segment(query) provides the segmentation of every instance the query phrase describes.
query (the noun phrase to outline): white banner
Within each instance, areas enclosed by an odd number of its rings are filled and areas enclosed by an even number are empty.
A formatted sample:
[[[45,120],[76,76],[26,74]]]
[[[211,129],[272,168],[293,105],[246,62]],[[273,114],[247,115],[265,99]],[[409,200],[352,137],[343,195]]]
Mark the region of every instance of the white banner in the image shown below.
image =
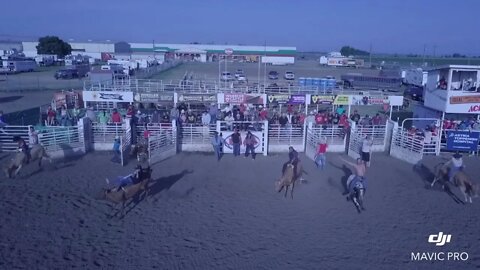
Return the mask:
[[[92,102],[133,102],[133,92],[121,91],[83,91],[83,101]]]

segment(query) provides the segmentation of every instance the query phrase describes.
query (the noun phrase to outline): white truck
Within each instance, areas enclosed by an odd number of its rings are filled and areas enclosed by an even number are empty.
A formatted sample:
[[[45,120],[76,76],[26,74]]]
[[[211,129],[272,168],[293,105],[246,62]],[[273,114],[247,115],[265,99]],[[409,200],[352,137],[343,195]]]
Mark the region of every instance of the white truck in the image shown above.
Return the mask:
[[[420,68],[416,68],[416,69],[407,70],[405,71],[404,84],[409,85],[420,87],[424,87],[427,83],[428,77],[428,72]]]
[[[287,56],[262,56],[261,59],[261,63],[275,65],[293,65],[295,61],[295,57]]]
[[[33,60],[6,60],[8,61],[3,61],[3,67],[10,72],[16,73],[25,72],[32,72],[36,70],[38,66],[37,67],[37,63]]]

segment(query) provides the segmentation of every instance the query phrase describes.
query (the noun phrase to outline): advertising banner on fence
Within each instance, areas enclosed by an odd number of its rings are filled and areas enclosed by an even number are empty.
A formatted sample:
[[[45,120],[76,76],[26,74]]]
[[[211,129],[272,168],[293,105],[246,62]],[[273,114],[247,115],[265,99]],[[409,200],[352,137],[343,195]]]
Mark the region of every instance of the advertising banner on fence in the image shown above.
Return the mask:
[[[121,91],[83,91],[83,99],[84,101],[93,102],[132,102],[134,101],[133,96],[133,92]]]
[[[379,96],[371,95],[367,96],[355,95],[351,97],[351,105],[380,105],[389,104],[389,100],[388,96]]]
[[[224,153],[233,153],[233,145],[231,135],[232,137],[233,132],[231,131],[223,131],[222,134],[225,141],[224,150],[223,148]],[[262,145],[261,146],[263,133],[261,132],[251,132],[254,137],[256,141],[255,148],[255,153],[260,155],[263,154]],[[242,143],[240,147],[240,153],[243,154],[245,153],[246,149],[245,145],[243,145],[243,141],[245,138],[247,134],[247,132],[242,131],[241,133],[240,131],[242,142]]]
[[[306,100],[306,99],[305,95],[296,94],[290,95],[274,94],[270,95],[270,93],[267,97],[267,103],[270,104],[293,104],[291,105],[300,104],[305,104]]]
[[[349,100],[350,100],[348,95],[336,95],[333,104],[336,105],[347,105],[349,104]]]
[[[173,105],[174,100],[174,96],[172,92],[172,94],[156,93],[139,93],[135,94],[134,99],[137,102],[156,103],[172,103]]]
[[[218,102],[225,104],[260,104],[264,105],[264,95],[260,94],[242,94],[227,93],[223,94],[223,101],[222,103],[220,98]]]
[[[329,105],[333,104],[334,100],[335,100],[335,96],[333,95],[311,95],[310,100],[311,101],[310,104],[327,104]]]
[[[479,136],[480,132],[460,131],[447,131],[447,150],[454,151],[477,151],[478,146],[479,142]]]
[[[215,94],[178,94],[178,101],[176,102],[196,103],[217,103],[217,95]]]

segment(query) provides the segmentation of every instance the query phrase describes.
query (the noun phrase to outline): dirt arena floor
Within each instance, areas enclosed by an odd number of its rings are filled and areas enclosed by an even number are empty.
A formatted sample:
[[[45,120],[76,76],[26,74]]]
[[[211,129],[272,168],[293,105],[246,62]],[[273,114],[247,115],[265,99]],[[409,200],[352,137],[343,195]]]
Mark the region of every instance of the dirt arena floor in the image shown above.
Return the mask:
[[[316,169],[312,161],[301,155],[307,173],[305,182],[296,187],[293,200],[273,191],[286,155],[258,156],[256,160],[226,155],[219,163],[212,154],[196,154],[182,153],[153,166],[153,181],[149,187],[149,195],[144,199],[135,200],[128,206],[125,217],[110,217],[115,212],[109,203],[96,199],[107,177],[111,178],[131,172],[134,162],[125,167],[109,162],[110,156],[105,153],[93,153],[80,158],[48,164],[41,170],[30,164],[17,179],[7,180],[3,174],[0,183],[0,207],[2,215],[0,226],[0,269],[346,269],[480,269],[479,225],[480,198],[467,205],[457,202],[439,187],[427,188],[432,177],[431,169],[438,159],[429,159],[415,169],[410,165],[382,154],[373,154],[373,166],[367,173],[369,183],[365,205],[367,210],[359,215],[353,204],[345,200],[343,183],[351,171],[343,166],[338,154],[328,154],[328,167],[322,172]],[[470,253],[467,262],[411,262],[411,252],[436,252],[458,251]],[[452,242],[442,248],[427,243],[428,236],[440,232],[452,234]],[[470,176],[479,175],[478,159],[466,158],[467,171]],[[463,198],[457,189],[451,189],[459,198]]]

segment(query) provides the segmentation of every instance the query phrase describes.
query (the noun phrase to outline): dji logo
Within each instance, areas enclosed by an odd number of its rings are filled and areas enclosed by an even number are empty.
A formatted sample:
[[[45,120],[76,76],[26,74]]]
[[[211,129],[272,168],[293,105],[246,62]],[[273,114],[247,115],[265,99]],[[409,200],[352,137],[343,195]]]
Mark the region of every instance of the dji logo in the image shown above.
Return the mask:
[[[443,246],[451,241],[451,235],[447,234],[444,235],[443,232],[438,232],[440,233],[436,234],[429,235],[428,242],[431,243],[435,243],[436,246]]]

